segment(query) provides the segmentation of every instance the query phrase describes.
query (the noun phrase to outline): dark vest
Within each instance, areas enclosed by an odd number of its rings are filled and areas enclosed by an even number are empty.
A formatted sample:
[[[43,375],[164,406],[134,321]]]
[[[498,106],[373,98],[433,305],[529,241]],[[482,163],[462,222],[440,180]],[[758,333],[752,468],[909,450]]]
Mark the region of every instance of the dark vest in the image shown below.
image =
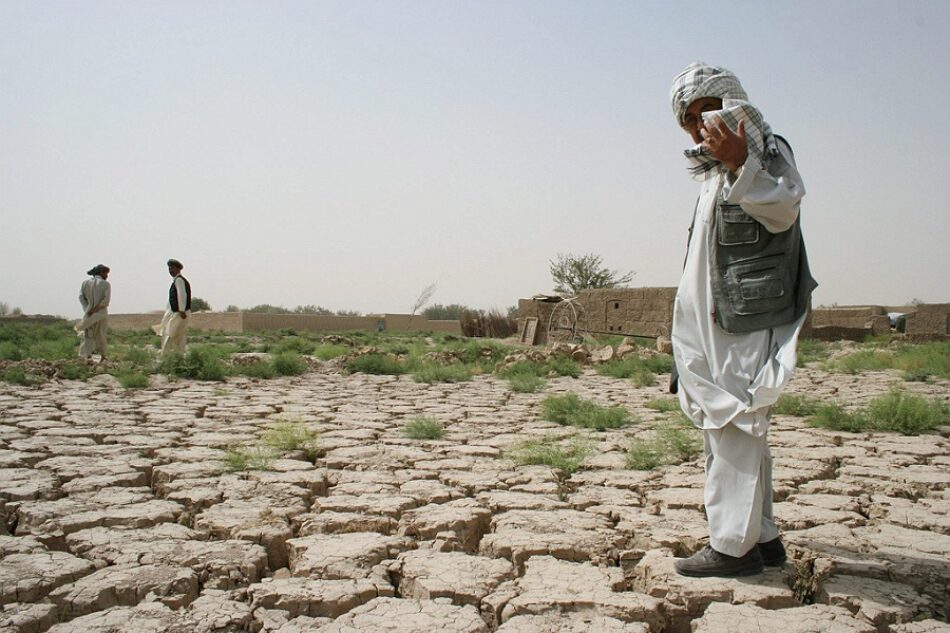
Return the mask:
[[[169,291],[169,303],[173,312],[191,311],[191,291],[190,284],[187,279],[180,275],[175,279],[180,278],[184,282],[186,293],[186,306],[183,308],[178,306],[178,294],[176,291],[174,279]]]
[[[713,230],[715,234],[711,282],[715,303],[714,317],[718,325],[729,333],[742,333],[771,328],[794,321],[808,310],[811,293],[818,285],[811,275],[800,225],[800,216],[788,230],[778,233],[771,233],[737,204],[726,203],[720,193],[716,208]],[[791,167],[780,153],[764,166],[774,177],[783,176]]]

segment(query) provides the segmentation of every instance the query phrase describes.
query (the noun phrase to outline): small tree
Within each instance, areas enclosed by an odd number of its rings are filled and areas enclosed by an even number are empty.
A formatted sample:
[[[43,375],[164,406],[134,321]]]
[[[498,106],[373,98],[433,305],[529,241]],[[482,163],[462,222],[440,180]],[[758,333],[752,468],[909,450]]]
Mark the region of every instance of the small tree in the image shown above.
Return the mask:
[[[212,309],[211,305],[205,300],[201,298],[197,297],[192,297],[191,302],[191,307],[193,311],[211,311]]]
[[[563,295],[577,295],[581,289],[612,288],[625,285],[631,281],[635,273],[632,271],[622,274],[618,271],[607,269],[603,264],[602,257],[591,253],[578,256],[558,253],[556,259],[550,262],[550,271],[555,285],[554,291]]]

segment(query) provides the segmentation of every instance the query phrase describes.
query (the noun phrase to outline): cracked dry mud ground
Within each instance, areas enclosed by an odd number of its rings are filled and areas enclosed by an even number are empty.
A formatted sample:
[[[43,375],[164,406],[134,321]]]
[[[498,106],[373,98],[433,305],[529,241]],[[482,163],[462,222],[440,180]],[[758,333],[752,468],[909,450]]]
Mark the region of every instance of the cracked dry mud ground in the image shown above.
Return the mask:
[[[700,548],[707,531],[702,510],[702,460],[649,472],[623,470],[623,451],[629,439],[663,415],[644,408],[646,400],[665,395],[662,386],[641,388],[587,371],[582,377],[551,380],[542,394],[512,394],[504,381],[488,375],[456,385],[424,385],[403,377],[318,373],[264,382],[231,378],[226,384],[154,379],[152,389],[126,392],[105,375],[84,383],[55,381],[34,389],[0,384],[0,594],[0,632],[231,632],[417,633],[448,632],[555,633],[559,632],[918,633],[950,632],[950,443],[947,431],[916,437],[809,430],[800,418],[776,416],[771,437],[775,461],[775,509],[791,558],[786,567],[741,580],[681,578],[673,573],[672,560]],[[565,480],[546,466],[516,466],[502,453],[523,438],[575,432],[540,420],[539,403],[546,394],[571,390],[605,404],[622,404],[644,420],[639,426],[594,435],[598,446],[583,468]],[[320,455],[314,464],[295,454],[276,461],[272,471],[220,474],[226,447],[253,442],[277,418],[298,420],[320,432]],[[887,390],[899,377],[884,372],[854,377],[800,369],[789,391],[859,404]],[[447,434],[437,442],[405,439],[401,427],[420,413],[443,421]],[[903,388],[948,399],[950,382],[907,385]]]

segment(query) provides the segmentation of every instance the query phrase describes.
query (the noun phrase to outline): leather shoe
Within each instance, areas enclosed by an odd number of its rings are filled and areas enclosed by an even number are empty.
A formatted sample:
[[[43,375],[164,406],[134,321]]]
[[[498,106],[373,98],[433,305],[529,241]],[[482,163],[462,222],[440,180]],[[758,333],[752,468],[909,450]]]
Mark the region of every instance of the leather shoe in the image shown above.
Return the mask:
[[[754,547],[742,557],[734,557],[718,552],[708,545],[689,558],[676,560],[674,565],[677,572],[682,575],[693,577],[735,577],[753,575],[763,572],[763,560],[758,548]]]
[[[787,558],[785,549],[781,541],[780,536],[770,541],[763,543],[759,543],[757,547],[760,553],[764,565],[772,567],[777,566],[781,566],[786,562]]]

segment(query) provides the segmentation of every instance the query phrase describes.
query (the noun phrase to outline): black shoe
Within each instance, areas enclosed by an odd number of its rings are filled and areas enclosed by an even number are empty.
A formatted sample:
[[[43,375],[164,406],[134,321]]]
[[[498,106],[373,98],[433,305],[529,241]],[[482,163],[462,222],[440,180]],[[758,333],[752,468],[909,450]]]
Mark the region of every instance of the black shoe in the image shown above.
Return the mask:
[[[675,569],[681,575],[693,577],[735,577],[759,574],[763,571],[763,560],[758,548],[754,547],[742,557],[734,557],[718,552],[708,545],[691,557],[675,560]]]
[[[763,543],[759,543],[757,547],[760,553],[764,565],[772,567],[782,566],[786,562],[787,558],[785,549],[781,541],[780,536],[770,541]]]

